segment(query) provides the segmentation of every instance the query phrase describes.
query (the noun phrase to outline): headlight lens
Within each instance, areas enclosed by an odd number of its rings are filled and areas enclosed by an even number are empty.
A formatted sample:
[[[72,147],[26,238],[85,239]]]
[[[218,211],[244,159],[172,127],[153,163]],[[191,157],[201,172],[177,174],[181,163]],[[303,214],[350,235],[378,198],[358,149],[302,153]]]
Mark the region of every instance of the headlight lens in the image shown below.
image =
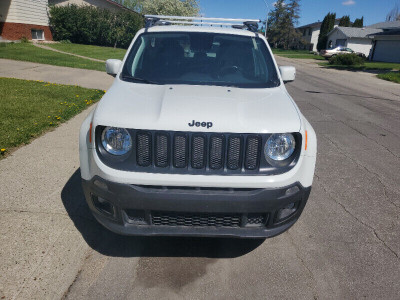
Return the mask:
[[[111,127],[107,127],[102,131],[101,141],[103,146],[105,150],[111,154],[116,155],[123,155],[127,153],[131,150],[132,146],[132,139],[130,135],[126,129],[122,128]]]
[[[290,157],[293,153],[295,149],[295,139],[293,135],[289,133],[283,133],[281,134],[274,134],[270,136],[266,143],[265,147],[265,151],[266,159],[270,158],[271,159],[277,161],[282,161]]]

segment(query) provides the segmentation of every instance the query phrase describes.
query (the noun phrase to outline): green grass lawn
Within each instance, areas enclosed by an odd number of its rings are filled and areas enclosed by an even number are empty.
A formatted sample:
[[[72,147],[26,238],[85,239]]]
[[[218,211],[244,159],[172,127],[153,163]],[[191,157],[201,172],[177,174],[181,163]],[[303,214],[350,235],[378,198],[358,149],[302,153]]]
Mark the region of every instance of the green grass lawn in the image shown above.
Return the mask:
[[[65,54],[58,53],[50,50],[43,49],[36,47],[29,43],[0,43],[0,58],[10,59],[23,61],[27,61],[45,64],[67,67],[87,69],[102,71],[105,71],[105,65],[101,62],[97,62]]]
[[[399,83],[400,83],[400,72],[387,72],[389,73],[379,74],[377,76],[378,78],[394,82]]]
[[[309,59],[324,60],[324,58],[318,55],[316,55],[307,50],[290,50],[276,49],[272,49],[272,52],[276,55],[288,58],[301,59]]]
[[[355,66],[335,65],[331,65],[327,62],[318,64],[322,66],[328,68],[332,68],[344,70],[363,71],[378,71],[383,73],[377,75],[378,78],[399,83],[400,83],[400,63],[396,63],[376,62],[366,61],[363,65]]]
[[[46,44],[46,46],[62,51],[66,52],[80,55],[88,57],[102,60],[113,59],[120,59],[122,60],[126,52],[126,49],[115,48],[109,47],[103,47],[90,45],[74,44],[71,43],[67,44],[59,43],[61,44]]]
[[[319,63],[319,65],[328,68],[332,68],[341,70],[360,71],[377,71],[382,73],[377,75],[378,78],[399,83],[400,83],[400,63],[390,63],[371,61],[367,61],[363,64],[365,65],[357,66],[330,65],[329,63]]]
[[[76,86],[62,85],[39,81],[32,81],[9,78],[0,78],[0,159],[14,148],[28,143],[35,137],[46,131],[50,128],[55,127],[71,118],[101,98],[104,93],[102,90],[88,89]]]
[[[400,70],[400,63],[394,63],[378,62],[374,62],[366,61],[364,65],[356,66],[352,66],[334,65],[330,65],[328,62],[324,63],[320,63],[320,65],[325,67],[332,68],[344,69],[357,70],[389,70],[387,71],[396,70]]]

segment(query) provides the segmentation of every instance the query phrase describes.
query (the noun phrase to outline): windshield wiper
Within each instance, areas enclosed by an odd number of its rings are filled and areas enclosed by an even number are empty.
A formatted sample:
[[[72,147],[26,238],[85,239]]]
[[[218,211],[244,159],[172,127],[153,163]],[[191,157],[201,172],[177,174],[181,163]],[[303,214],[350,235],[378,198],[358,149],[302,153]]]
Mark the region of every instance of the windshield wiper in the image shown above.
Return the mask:
[[[157,85],[161,84],[161,83],[153,81],[146,79],[141,78],[127,75],[122,75],[122,79],[131,81],[144,83],[149,84],[157,84]]]

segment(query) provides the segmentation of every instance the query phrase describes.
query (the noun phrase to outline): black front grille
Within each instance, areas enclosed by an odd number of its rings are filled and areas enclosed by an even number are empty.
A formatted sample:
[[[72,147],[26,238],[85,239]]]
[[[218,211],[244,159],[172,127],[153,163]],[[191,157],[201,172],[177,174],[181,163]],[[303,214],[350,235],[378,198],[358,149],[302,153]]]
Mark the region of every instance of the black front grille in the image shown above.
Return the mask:
[[[183,213],[154,212],[152,212],[151,221],[152,219],[152,225],[159,226],[175,226],[198,227],[231,227],[235,228],[240,227],[241,223],[241,214],[205,214]]]
[[[125,156],[115,156],[108,153],[101,144],[101,136],[104,126],[96,126],[96,140],[97,150],[102,161],[108,166],[119,170],[152,173],[160,173],[212,175],[262,175],[269,174],[274,175],[288,172],[295,164],[300,154],[301,146],[301,135],[297,133],[294,134],[296,141],[296,149],[290,162],[285,166],[274,166],[269,163],[263,154],[263,150],[270,134],[222,133],[198,132],[182,132],[127,129],[132,138],[133,150]]]
[[[142,131],[132,131],[136,136],[136,166],[141,167],[150,167],[155,172],[183,172],[185,171],[213,173],[227,173],[231,172],[244,173],[251,171],[258,171],[260,164],[262,135],[249,135],[206,133],[190,133],[151,131]]]

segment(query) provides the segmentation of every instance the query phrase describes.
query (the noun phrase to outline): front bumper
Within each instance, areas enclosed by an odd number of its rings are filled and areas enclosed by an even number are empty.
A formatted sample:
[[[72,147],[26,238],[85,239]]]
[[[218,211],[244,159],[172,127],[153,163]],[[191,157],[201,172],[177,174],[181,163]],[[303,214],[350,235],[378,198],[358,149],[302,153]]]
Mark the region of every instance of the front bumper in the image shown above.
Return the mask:
[[[305,188],[299,183],[284,188],[272,189],[231,189],[211,188],[150,186],[123,184],[107,181],[97,176],[90,181],[82,180],[86,200],[96,219],[104,226],[115,233],[127,235],[149,235],[185,236],[238,237],[262,238],[275,236],[289,229],[297,220],[302,212],[310,194],[311,187]],[[295,212],[283,219],[277,219],[278,211],[290,205],[295,206]],[[285,194],[290,187],[293,194]]]

